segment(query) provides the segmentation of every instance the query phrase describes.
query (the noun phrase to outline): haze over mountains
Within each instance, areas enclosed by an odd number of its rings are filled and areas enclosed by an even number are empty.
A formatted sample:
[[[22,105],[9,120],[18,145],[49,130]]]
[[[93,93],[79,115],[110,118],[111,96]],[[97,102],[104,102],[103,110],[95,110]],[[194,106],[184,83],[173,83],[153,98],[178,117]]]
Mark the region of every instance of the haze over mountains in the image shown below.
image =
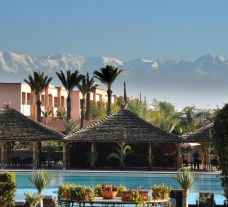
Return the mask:
[[[179,60],[181,61],[159,59],[153,60],[137,59],[125,61],[110,57],[85,57],[67,53],[41,57],[34,57],[26,55],[8,52],[0,52],[0,82],[23,82],[23,79],[27,77],[30,72],[35,71],[43,71],[48,75],[53,77],[53,83],[57,85],[61,85],[55,73],[61,69],[65,70],[69,69],[74,70],[78,69],[82,73],[88,72],[92,74],[94,70],[97,70],[107,64],[114,65],[124,71],[113,86],[113,93],[123,95],[123,82],[126,81],[127,85],[127,91],[129,96],[139,97],[140,91],[144,97],[145,95],[148,102],[151,103],[153,99],[164,100],[174,103],[178,107],[183,107],[189,105],[195,105],[201,108],[213,108],[228,101],[228,59],[222,56],[208,54],[200,57],[193,61]]]

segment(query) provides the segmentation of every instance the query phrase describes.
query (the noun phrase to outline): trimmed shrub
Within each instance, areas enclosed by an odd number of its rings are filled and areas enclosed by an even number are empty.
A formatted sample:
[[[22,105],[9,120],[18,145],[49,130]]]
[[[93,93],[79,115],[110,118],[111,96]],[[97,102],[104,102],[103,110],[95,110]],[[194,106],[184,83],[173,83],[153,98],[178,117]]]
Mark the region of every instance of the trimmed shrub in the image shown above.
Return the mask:
[[[13,207],[14,205],[14,199],[16,188],[16,174],[11,172],[8,172],[4,173],[0,173],[0,206],[5,207]]]

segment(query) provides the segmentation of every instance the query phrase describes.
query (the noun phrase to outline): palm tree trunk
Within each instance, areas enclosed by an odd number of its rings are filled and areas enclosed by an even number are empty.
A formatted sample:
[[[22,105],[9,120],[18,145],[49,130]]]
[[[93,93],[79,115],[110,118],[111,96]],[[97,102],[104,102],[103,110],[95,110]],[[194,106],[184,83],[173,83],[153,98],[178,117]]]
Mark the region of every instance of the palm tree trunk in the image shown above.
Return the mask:
[[[108,104],[107,111],[107,115],[111,115],[112,112],[111,107],[112,95],[112,91],[109,87],[107,91],[108,97]]]
[[[68,122],[71,118],[71,101],[70,92],[67,97],[67,120]]]
[[[39,122],[43,121],[41,119],[41,103],[39,95],[37,95],[37,99],[36,103],[37,107],[37,121]]]
[[[88,120],[90,119],[90,94],[88,91],[86,98],[86,108],[85,119]]]
[[[188,190],[183,190],[182,194],[183,196],[182,206],[184,207],[188,207]]]
[[[81,99],[81,119],[80,128],[83,128],[84,122],[84,111],[85,99],[83,99],[85,98]]]

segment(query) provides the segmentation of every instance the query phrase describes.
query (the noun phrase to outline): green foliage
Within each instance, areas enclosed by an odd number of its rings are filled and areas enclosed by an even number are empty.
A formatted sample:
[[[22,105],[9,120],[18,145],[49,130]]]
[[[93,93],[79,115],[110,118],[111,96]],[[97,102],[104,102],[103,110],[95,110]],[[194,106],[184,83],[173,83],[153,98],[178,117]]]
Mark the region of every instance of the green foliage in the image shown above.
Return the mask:
[[[48,124],[46,123],[52,119],[52,111],[46,111],[48,112],[41,111],[44,121],[45,119],[45,124]]]
[[[59,109],[61,110],[57,110],[57,118],[61,120],[66,120],[67,116],[67,112],[63,110]]]
[[[132,191],[130,198],[131,201],[135,202],[137,207],[143,207],[147,206],[146,204],[146,200],[147,202],[149,198],[148,196],[148,192],[147,191],[147,196],[145,196],[143,192],[142,194],[140,190],[135,190],[137,191]]]
[[[174,106],[171,104],[167,102],[159,102],[155,100],[154,101],[154,109],[152,112],[152,114],[158,114],[155,116],[152,115],[152,118],[151,123],[155,124],[158,127],[170,133],[173,131],[178,124],[180,120],[180,113],[176,111]]]
[[[64,73],[61,69],[60,73],[56,72],[56,74],[64,87],[67,92],[68,95],[67,100],[67,120],[70,120],[71,118],[71,99],[70,95],[74,88],[75,87],[79,84],[82,78],[82,77],[77,70],[73,72],[70,70],[68,70]]]
[[[50,140],[47,141],[43,142],[42,143],[42,151],[47,152],[53,152],[62,151],[62,144],[58,142]]]
[[[117,188],[117,196],[120,197],[121,197],[122,193],[123,192],[127,190],[126,186],[122,185],[118,185]]]
[[[60,73],[58,72],[56,72],[56,74],[64,87],[69,95],[71,92],[74,88],[74,87],[78,85],[82,78],[82,77],[77,70],[73,72],[71,70],[67,70],[65,74],[61,69]]]
[[[70,134],[74,132],[79,129],[79,127],[78,123],[73,121],[74,120],[68,120],[70,121],[65,121],[64,124],[64,130],[65,128],[64,132],[66,135]]]
[[[123,148],[122,152],[121,150],[121,145],[118,145],[114,150],[116,151],[111,153],[110,153],[107,158],[108,159],[116,159],[120,161],[120,167],[124,167],[125,165],[125,163],[124,162],[127,157],[128,155],[129,157],[129,154],[133,153],[133,151],[130,145],[124,145]]]
[[[103,68],[100,68],[100,71],[94,71],[94,77],[101,81],[104,85],[105,84],[110,90],[113,83],[118,76],[123,70],[118,69],[118,68],[111,65],[107,65]]]
[[[37,121],[40,122],[41,122],[41,105],[40,96],[44,89],[48,86],[52,79],[52,78],[49,77],[44,75],[44,73],[38,72],[34,71],[36,72],[33,72],[33,76],[30,74],[27,80],[25,78],[24,80],[30,87],[33,92],[34,92],[36,96],[37,112]]]
[[[94,77],[101,81],[102,83],[106,85],[108,90],[107,89],[108,99],[107,115],[110,115],[111,113],[111,106],[112,92],[111,88],[113,83],[121,72],[123,71],[121,70],[116,67],[109,65],[104,66],[106,67],[100,68],[100,71],[94,71]]]
[[[215,207],[216,205],[214,199],[214,193],[202,193],[202,191],[199,195],[199,206],[202,207]]]
[[[97,184],[94,189],[95,196],[97,197],[101,197],[102,196],[101,192],[102,188],[102,185],[101,184]]]
[[[58,203],[61,204],[61,199],[64,198],[70,201],[77,200],[85,200],[92,201],[94,197],[94,190],[92,187],[83,185],[73,184],[65,184],[60,186],[58,192]]]
[[[228,104],[226,104],[222,109],[216,112],[217,115],[216,116],[214,122],[214,124],[211,131],[214,142],[219,158],[218,166],[221,171],[220,177],[222,182],[222,185],[224,189],[224,194],[227,199],[228,199]]]
[[[36,207],[37,204],[40,203],[41,199],[42,201],[43,196],[37,193],[31,194],[33,193],[26,192],[24,193],[25,197],[25,201],[28,203],[30,207]]]
[[[86,75],[86,84],[87,88],[86,93],[86,108],[85,119],[88,120],[90,119],[90,93],[95,91],[96,87],[97,89],[98,84],[96,84],[94,78],[92,78],[94,77],[90,78],[88,72]]]
[[[192,186],[194,182],[196,177],[195,173],[191,172],[189,169],[185,168],[180,171],[180,172],[175,175],[174,174],[174,179],[179,183],[183,190],[189,190]]]
[[[39,194],[41,194],[44,189],[48,186],[53,178],[47,171],[35,171],[37,172],[33,172],[30,176],[29,174],[29,180],[36,188]]]
[[[148,110],[146,101],[141,101],[137,99],[132,99],[134,100],[128,100],[127,104],[128,102],[127,108],[135,113],[140,117],[145,120],[147,120],[147,114]]]
[[[5,207],[13,207],[14,205],[14,197],[16,189],[16,174],[11,172],[8,172],[4,173],[0,173],[0,206]]]
[[[163,184],[156,185],[156,184],[152,186],[153,195],[156,195],[156,198],[160,199],[164,199],[168,198],[171,191],[171,187],[167,185]]]
[[[40,95],[44,89],[48,86],[52,79],[47,76],[45,76],[43,72],[38,72],[34,71],[33,73],[33,77],[32,75],[29,75],[28,80],[24,79],[25,82],[30,86],[32,91],[37,95]]]
[[[100,119],[105,118],[107,114],[106,111],[106,104],[104,102],[100,102],[94,103],[92,100],[90,103],[90,115],[92,119]]]

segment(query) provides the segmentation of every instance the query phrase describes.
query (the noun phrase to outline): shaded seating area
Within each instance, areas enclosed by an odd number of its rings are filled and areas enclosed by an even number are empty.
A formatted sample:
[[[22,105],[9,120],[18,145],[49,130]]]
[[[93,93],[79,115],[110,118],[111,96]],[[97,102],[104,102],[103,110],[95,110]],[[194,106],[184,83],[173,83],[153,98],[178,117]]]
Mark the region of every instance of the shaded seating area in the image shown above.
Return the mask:
[[[199,169],[195,166],[195,170],[209,170],[207,171],[214,170],[215,170],[215,165],[217,169],[217,165],[218,161],[215,157],[211,151],[212,150],[210,146],[213,141],[211,135],[210,130],[212,126],[212,123],[210,123],[205,126],[198,129],[188,134],[182,135],[182,145],[188,145],[188,147],[186,147],[186,153],[182,153],[182,165],[185,166],[190,166],[192,170],[193,169],[194,169],[194,153],[197,151],[199,154],[198,159],[199,165]]]
[[[175,169],[179,166],[180,158],[180,147],[181,137],[166,132],[156,127],[145,121],[132,112],[126,109],[123,109],[114,114],[111,115],[102,120],[81,129],[72,134],[65,137],[64,139],[68,145],[66,154],[70,155],[67,160],[72,168],[79,168],[81,159],[85,165],[80,167],[83,167],[102,168],[117,167],[130,169],[135,168],[164,169]],[[118,159],[110,161],[107,158],[111,152],[116,152]],[[125,147],[130,146],[132,153],[125,157]],[[92,156],[93,154],[93,159],[87,159]]]
[[[0,110],[0,163],[1,168],[34,168],[41,167],[42,147],[42,143],[46,141],[53,140],[51,141],[61,142],[64,136],[64,135],[44,125],[34,121],[8,106]],[[28,143],[27,149],[19,150],[12,148],[17,143]],[[63,161],[63,152],[61,158]]]

